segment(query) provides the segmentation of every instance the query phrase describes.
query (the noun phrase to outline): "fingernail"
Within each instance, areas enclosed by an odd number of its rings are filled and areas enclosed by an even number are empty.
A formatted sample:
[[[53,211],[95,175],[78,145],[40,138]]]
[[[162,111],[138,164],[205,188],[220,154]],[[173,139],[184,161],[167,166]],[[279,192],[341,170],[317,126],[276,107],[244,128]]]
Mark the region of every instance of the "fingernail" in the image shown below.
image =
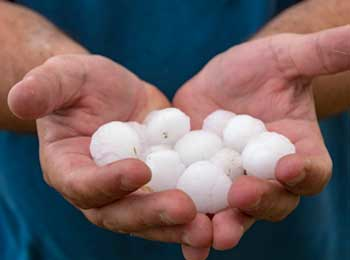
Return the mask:
[[[302,170],[297,176],[285,183],[289,186],[292,187],[294,187],[295,186],[304,180],[306,176],[306,174],[305,170]]]
[[[118,233],[123,234],[127,234],[127,232],[123,230],[117,230]]]
[[[174,221],[170,218],[166,212],[161,212],[159,215],[160,219],[162,223],[170,225],[174,225],[176,224],[175,221]]]
[[[135,186],[135,185],[128,177],[124,177],[124,175],[121,179],[120,184],[120,190],[128,192],[134,191],[136,189],[140,187]]]
[[[144,186],[140,188],[140,190],[147,193],[150,193],[155,192],[148,186]]]
[[[182,237],[182,244],[188,246],[192,247],[191,246],[191,242],[189,238],[189,234],[186,232],[185,232]]]

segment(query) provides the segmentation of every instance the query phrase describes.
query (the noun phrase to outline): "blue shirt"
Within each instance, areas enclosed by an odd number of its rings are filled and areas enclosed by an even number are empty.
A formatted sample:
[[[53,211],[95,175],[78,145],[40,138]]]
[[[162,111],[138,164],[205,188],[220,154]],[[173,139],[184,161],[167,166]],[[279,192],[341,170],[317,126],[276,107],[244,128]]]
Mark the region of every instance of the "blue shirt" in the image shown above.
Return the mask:
[[[154,0],[147,1],[125,0],[48,1],[34,0],[17,1],[43,14],[64,31],[93,52],[108,56],[129,69],[144,79],[156,85],[171,98],[180,85],[192,76],[209,60],[216,54],[248,38],[275,14],[295,1],[260,0],[208,0],[174,1]],[[60,259],[181,259],[180,246],[147,241],[124,235],[117,234],[97,228],[88,222],[81,213],[68,204],[60,195],[46,185],[43,181],[39,163],[37,137],[0,131],[0,259]],[[317,259],[321,260],[340,259],[350,259],[350,225],[349,221],[350,205],[347,189],[350,183],[349,147],[350,135],[350,123],[348,114],[344,114],[321,123],[327,145],[334,160],[334,176],[330,184],[322,194],[311,198],[303,198],[299,207],[288,219],[280,223],[259,222],[246,234],[237,248],[224,252],[212,252],[210,259],[291,259]]]

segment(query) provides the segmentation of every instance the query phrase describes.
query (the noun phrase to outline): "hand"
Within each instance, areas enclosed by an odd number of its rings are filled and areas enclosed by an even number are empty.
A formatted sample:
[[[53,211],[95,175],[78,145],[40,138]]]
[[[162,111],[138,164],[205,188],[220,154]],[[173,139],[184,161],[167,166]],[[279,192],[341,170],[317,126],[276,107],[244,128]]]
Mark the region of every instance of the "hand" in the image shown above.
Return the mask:
[[[193,128],[201,128],[202,121],[207,114],[219,108],[239,113],[250,114],[265,121],[269,130],[281,133],[289,137],[296,146],[297,153],[283,158],[278,162],[276,173],[277,181],[269,181],[247,176],[243,176],[234,183],[229,194],[229,203],[232,208],[217,214],[212,219],[214,230],[213,246],[217,249],[227,249],[236,245],[246,229],[253,223],[254,219],[261,219],[274,221],[281,220],[294,210],[299,201],[299,195],[310,195],[319,193],[325,186],[331,177],[332,162],[323,141],[315,112],[312,88],[312,79],[316,76],[335,73],[350,69],[350,27],[346,26],[309,35],[283,34],[250,42],[234,47],[212,59],[194,78],[189,81],[179,90],[174,99],[174,105],[183,110],[191,116]],[[193,249],[189,253],[185,247],[184,254],[193,254]]]
[[[196,214],[195,206],[188,196],[176,190],[154,193],[136,191],[150,180],[150,172],[147,166],[138,160],[124,160],[102,167],[97,167],[90,157],[89,146],[92,133],[104,123],[115,120],[126,121],[140,121],[152,110],[169,106],[167,99],[154,87],[141,80],[124,68],[103,57],[88,55],[67,55],[52,58],[26,75],[22,81],[12,88],[8,98],[9,108],[21,119],[36,119],[40,145],[40,158],[45,180],[50,185],[60,192],[65,198],[82,211],[85,216],[94,224],[116,232],[133,233],[144,238],[170,242],[184,243],[195,246],[210,246],[212,238],[211,224],[204,215]]]

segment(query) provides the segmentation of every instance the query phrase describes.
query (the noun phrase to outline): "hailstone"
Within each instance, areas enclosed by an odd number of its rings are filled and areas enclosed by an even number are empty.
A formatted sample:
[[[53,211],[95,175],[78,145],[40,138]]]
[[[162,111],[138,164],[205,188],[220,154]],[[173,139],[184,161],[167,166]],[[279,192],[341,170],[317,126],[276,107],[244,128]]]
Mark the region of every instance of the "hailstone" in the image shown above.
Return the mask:
[[[221,137],[222,137],[224,128],[225,128],[229,120],[235,116],[235,114],[229,111],[221,110],[216,110],[210,114],[204,119],[202,129],[208,131],[212,132],[216,134]]]
[[[143,153],[141,157],[143,159],[144,159],[151,153],[153,153],[159,151],[168,150],[172,150],[172,147],[169,145],[162,144],[160,145],[156,145],[148,147]]]
[[[152,173],[152,176],[150,181],[146,186],[150,188],[151,190],[156,191],[161,191],[176,188],[177,181],[184,171],[185,167],[181,161],[178,153],[172,150],[159,150],[148,155],[145,161]]]
[[[202,213],[215,213],[227,207],[228,205],[228,193],[232,183],[229,177],[224,174],[223,170],[208,161],[199,161],[189,166],[178,180],[177,188],[183,191],[189,195],[193,201],[198,211]]]
[[[275,179],[275,170],[277,163],[279,159],[286,155],[295,153],[296,151],[295,147],[288,138],[280,134],[273,132],[265,132],[252,139],[247,145],[243,151],[242,156],[242,161],[244,169],[246,170],[248,175],[252,175],[260,178],[267,179]]]
[[[248,115],[238,115],[230,119],[225,128],[223,132],[223,136],[225,145],[239,152],[242,152],[244,148],[251,138],[255,137],[261,133],[266,131],[266,128],[264,124],[261,120],[254,118]]]
[[[237,152],[231,149],[227,148],[223,148],[214,155],[210,160],[213,164],[222,169],[227,176],[233,181],[238,177],[243,175],[244,173],[244,168],[243,170],[241,155]]]
[[[190,131],[190,118],[180,110],[175,108],[165,108],[167,109],[153,111],[147,116],[144,122],[146,129],[149,143],[152,145],[157,144],[173,144],[184,135]]]
[[[130,158],[137,158],[140,154],[141,148],[141,144],[140,139],[136,131],[126,123],[117,121],[114,121],[103,125],[93,134],[90,145],[90,152],[92,157],[98,166],[103,166],[107,164],[111,163],[115,161]]]
[[[148,145],[147,141],[148,137],[147,139],[146,129],[145,125],[139,123],[134,121],[129,121],[131,122],[127,122],[128,125],[136,131],[140,139],[141,147],[142,145],[142,150],[144,151],[146,150]]]
[[[184,164],[187,166],[194,162],[204,160],[208,160],[218,151],[222,148],[222,142],[221,138],[214,134],[210,132],[202,130],[195,130],[197,131],[192,131],[188,133],[184,136],[176,143],[174,148],[179,154]]]

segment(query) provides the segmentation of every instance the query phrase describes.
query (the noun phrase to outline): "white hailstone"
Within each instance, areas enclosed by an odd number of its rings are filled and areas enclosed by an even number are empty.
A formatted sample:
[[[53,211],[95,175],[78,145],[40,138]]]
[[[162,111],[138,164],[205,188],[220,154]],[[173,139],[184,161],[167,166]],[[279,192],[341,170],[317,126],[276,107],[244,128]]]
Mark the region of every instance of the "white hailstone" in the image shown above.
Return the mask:
[[[146,150],[148,145],[147,140],[146,128],[145,125],[139,123],[135,121],[134,121],[127,122],[127,124],[136,131],[140,139],[140,142],[142,146],[142,150],[144,151]]]
[[[190,118],[180,110],[175,108],[165,108],[167,109],[153,111],[145,118],[144,124],[146,125],[148,140],[151,145],[158,144],[173,144],[184,135],[190,131]]]
[[[266,131],[266,128],[264,124],[261,120],[254,118],[248,115],[238,115],[233,118],[229,120],[223,132],[223,136],[225,145],[235,150],[235,151],[242,152],[247,143],[251,140],[250,139]]]
[[[161,191],[176,188],[177,181],[184,171],[185,167],[181,161],[178,153],[172,150],[159,150],[148,155],[145,162],[150,169],[152,173],[152,177],[150,181],[146,186],[150,188],[154,191]]]
[[[143,153],[141,157],[141,158],[145,159],[149,154],[159,151],[168,150],[172,150],[172,147],[170,145],[162,144],[160,145],[156,145],[148,147]]]
[[[229,111],[221,110],[216,110],[207,116],[204,120],[202,129],[208,131],[212,132],[218,135],[218,136],[222,136],[223,135],[223,131],[227,124],[229,120],[233,118],[236,114],[233,113]]]
[[[227,148],[223,148],[214,155],[210,160],[213,164],[222,169],[227,176],[233,181],[238,177],[243,175],[244,173],[244,168],[243,170],[241,155],[237,152],[231,149]]]
[[[242,154],[242,161],[244,169],[246,170],[248,175],[252,175],[260,178],[267,179],[275,179],[275,170],[277,163],[279,159],[286,155],[296,153],[295,147],[288,138],[280,134],[273,132],[264,132],[250,141],[245,148]]]
[[[228,193],[232,183],[229,177],[224,174],[223,170],[208,161],[199,161],[189,166],[178,180],[177,188],[183,191],[190,196],[199,212],[204,213],[215,213],[227,207],[228,205]]]
[[[218,151],[222,148],[222,140],[216,135],[210,132],[202,130],[195,130],[197,131],[192,131],[183,136],[175,145],[174,149],[178,152],[184,164],[187,166],[194,162],[204,160],[208,160]]]
[[[90,145],[90,152],[92,157],[98,166],[102,166],[113,162],[119,160],[130,158],[136,158],[140,155],[141,149],[141,144],[140,139],[136,131],[132,128],[126,123],[117,121],[114,121],[103,125],[93,134]]]

